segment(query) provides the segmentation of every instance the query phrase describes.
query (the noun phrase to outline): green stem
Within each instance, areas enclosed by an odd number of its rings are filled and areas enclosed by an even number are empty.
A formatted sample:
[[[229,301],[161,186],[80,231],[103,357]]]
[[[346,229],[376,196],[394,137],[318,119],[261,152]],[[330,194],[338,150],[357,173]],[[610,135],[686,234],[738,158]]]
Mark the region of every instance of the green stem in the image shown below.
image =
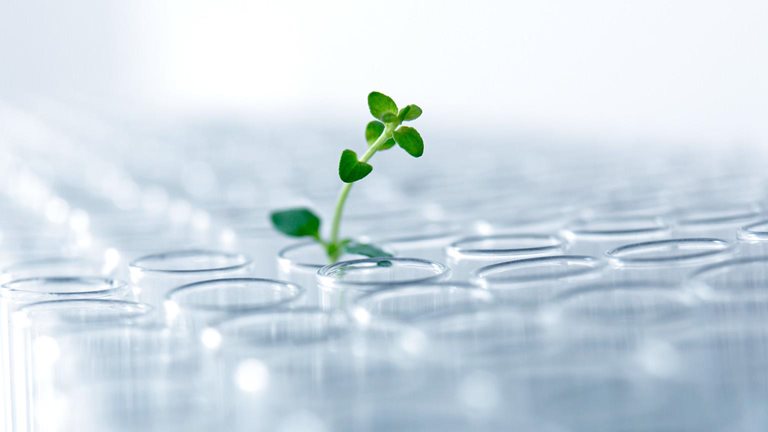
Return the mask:
[[[340,192],[336,205],[333,218],[329,244],[339,245],[340,229],[341,220],[345,204],[352,187],[354,183],[345,183]],[[384,130],[374,143],[369,146],[367,150],[360,159],[361,162],[368,162],[373,156],[392,136],[393,131],[397,126],[397,124],[387,124]],[[337,261],[342,251],[338,247],[335,253],[330,258],[332,262]]]

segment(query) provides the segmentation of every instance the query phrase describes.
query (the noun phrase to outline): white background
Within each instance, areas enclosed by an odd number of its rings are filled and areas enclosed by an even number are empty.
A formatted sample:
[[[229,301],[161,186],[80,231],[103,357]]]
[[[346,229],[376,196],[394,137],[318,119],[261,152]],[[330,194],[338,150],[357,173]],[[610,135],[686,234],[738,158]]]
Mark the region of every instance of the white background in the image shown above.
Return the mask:
[[[466,130],[481,128],[499,133],[524,130],[595,138],[645,138],[692,143],[768,143],[768,2],[761,0],[700,1],[682,0],[605,0],[455,1],[383,0],[372,2],[349,0],[103,0],[81,1],[0,0],[0,96],[13,103],[32,104],[45,98],[82,103],[105,110],[222,116],[244,116],[266,120],[296,121],[303,119],[341,123],[347,119],[363,120],[365,93],[376,88],[403,102],[423,105],[429,121]]]

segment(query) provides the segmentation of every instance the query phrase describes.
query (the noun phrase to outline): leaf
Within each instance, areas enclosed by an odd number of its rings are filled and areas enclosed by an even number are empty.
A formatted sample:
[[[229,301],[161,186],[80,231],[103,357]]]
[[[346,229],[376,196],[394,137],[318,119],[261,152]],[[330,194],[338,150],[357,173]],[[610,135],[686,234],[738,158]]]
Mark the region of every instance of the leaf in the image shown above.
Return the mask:
[[[392,257],[392,255],[378,247],[370,244],[356,242],[354,241],[348,241],[344,246],[345,253],[360,255],[373,258],[376,257]]]
[[[378,119],[384,121],[384,115],[389,114],[396,115],[398,111],[397,105],[395,103],[390,97],[378,92],[373,91],[368,96],[368,104],[371,114]]]
[[[411,121],[416,119],[421,116],[423,111],[420,107],[414,104],[410,104],[405,107],[398,112],[398,117],[400,121]]]
[[[386,150],[390,149],[395,146],[396,143],[394,139],[393,138],[389,138],[385,143],[381,145],[380,150]]]
[[[286,235],[294,237],[308,237],[319,238],[319,232],[321,221],[319,217],[313,212],[306,208],[291,208],[272,212],[270,218],[273,225],[277,230]]]
[[[412,156],[417,158],[423,155],[424,146],[423,145],[423,140],[417,130],[411,127],[403,126],[394,131],[393,136],[398,145],[401,147]]]
[[[359,161],[356,153],[351,150],[347,149],[342,152],[339,164],[339,175],[342,181],[346,183],[352,183],[362,179],[368,175],[374,168],[368,163]]]
[[[369,145],[373,144],[381,135],[385,129],[385,125],[382,123],[376,120],[369,122],[366,126],[365,132],[365,136],[366,140]]]
[[[382,115],[382,119],[384,122],[389,123],[395,122],[399,120],[397,115],[396,114],[387,112]]]

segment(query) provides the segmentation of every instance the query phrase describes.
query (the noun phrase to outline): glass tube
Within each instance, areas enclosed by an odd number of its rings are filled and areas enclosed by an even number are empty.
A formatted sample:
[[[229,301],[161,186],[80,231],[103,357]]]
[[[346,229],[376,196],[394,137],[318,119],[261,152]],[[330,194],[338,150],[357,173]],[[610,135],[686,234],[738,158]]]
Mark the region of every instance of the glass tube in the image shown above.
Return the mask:
[[[362,295],[355,300],[350,314],[359,325],[367,326],[374,322],[393,322],[399,324],[407,324],[422,320],[426,320],[452,313],[469,311],[488,308],[494,304],[495,298],[489,291],[478,288],[468,284],[447,282],[441,283],[425,283],[414,285],[408,285],[376,291]]]
[[[728,430],[738,423],[743,430],[762,430],[765,424],[764,408],[768,397],[768,332],[765,325],[766,310],[743,309],[735,313],[722,314],[707,308],[700,324],[681,334],[676,334],[673,340],[676,350],[682,354],[682,361],[685,366],[685,379],[695,384],[699,388],[694,394],[704,400],[700,405],[708,408],[713,413],[708,417],[711,425],[721,426],[721,430]],[[697,415],[702,415],[699,408]]]
[[[680,238],[632,244],[619,247],[608,252],[607,256],[612,269],[607,278],[616,281],[639,280],[652,280],[679,283],[683,281],[692,270],[699,266],[727,259],[732,256],[733,249],[730,243],[719,239],[709,238]]]
[[[474,272],[472,282],[483,288],[490,290],[496,295],[500,302],[515,304],[525,307],[536,307],[541,305],[581,283],[599,278],[603,273],[605,262],[592,257],[576,255],[562,255],[558,256],[531,258],[495,264],[481,268]]]
[[[343,309],[358,296],[368,292],[395,287],[400,285],[426,283],[444,280],[450,275],[450,271],[445,265],[427,260],[414,258],[370,258],[357,260],[344,261],[321,268],[317,273],[317,279],[321,297],[320,302],[321,308],[326,310],[337,309]]]
[[[90,299],[69,299],[63,300],[45,301],[24,306],[14,313],[11,320],[12,334],[11,340],[14,356],[11,369],[12,385],[14,396],[14,414],[17,430],[36,431],[56,430],[56,413],[60,407],[55,385],[51,379],[54,374],[49,365],[58,354],[55,338],[68,333],[88,330],[95,327],[122,325],[144,325],[151,321],[152,308],[143,304],[120,300]]]
[[[764,311],[768,311],[768,256],[752,256],[741,258],[735,258],[707,265],[698,269],[692,273],[686,285],[706,301],[726,307],[740,307],[744,311],[748,308]]]
[[[568,242],[568,253],[579,255],[588,255],[600,257],[604,256],[607,251],[623,245],[647,241],[657,240],[669,237],[672,229],[658,217],[633,216],[631,217],[607,217],[576,221],[569,224],[561,233]]]
[[[584,285],[557,297],[541,312],[542,320],[546,325],[553,342],[561,347],[569,361],[574,367],[591,368],[598,364],[602,367],[613,367],[630,371],[646,368],[641,374],[667,373],[672,374],[679,373],[676,353],[671,353],[668,359],[661,355],[646,359],[645,348],[665,344],[663,340],[696,324],[694,311],[698,305],[698,299],[692,293],[674,285],[655,282],[641,282],[637,281],[620,284],[600,283]]]
[[[277,257],[277,264],[279,279],[294,283],[305,289],[305,293],[301,302],[305,307],[319,307],[321,295],[317,283],[316,275],[319,270],[328,264],[328,257],[322,247],[313,242],[301,242],[289,246],[281,250]],[[346,254],[339,258],[343,261],[366,258],[365,256]]]
[[[169,292],[164,305],[166,323],[172,328],[196,334],[220,321],[244,314],[290,307],[298,302],[304,292],[303,288],[291,283],[268,279],[254,278],[229,278],[216,280],[197,282],[179,287]]]
[[[12,430],[12,412],[11,363],[18,353],[11,353],[11,315],[22,306],[40,301],[91,298],[103,298],[124,299],[130,297],[130,291],[125,283],[112,279],[92,277],[43,277],[19,279],[0,285],[0,388],[3,393],[1,398],[7,430]]]
[[[406,366],[397,360],[398,351],[380,343],[371,333],[364,339],[359,339],[352,333],[347,319],[338,314],[308,309],[271,312],[241,316],[215,326],[221,340],[214,352],[222,366],[218,382],[225,386],[222,390],[232,402],[235,431],[262,430],[282,430],[299,418],[311,418],[313,422],[324,430],[368,430],[359,425],[368,423],[367,417],[380,402],[395,399],[419,381],[418,375],[409,374]]]
[[[105,255],[103,260],[85,258],[65,257],[54,257],[23,261],[5,266],[0,272],[0,283],[20,279],[34,277],[61,276],[80,276],[109,277],[113,276],[117,270],[118,262],[116,258]]]
[[[58,353],[48,366],[62,409],[51,415],[58,415],[56,423],[61,430],[104,431],[167,431],[171,430],[204,431],[227,427],[227,423],[220,417],[222,398],[215,391],[214,373],[199,344],[193,340],[164,328],[148,326],[113,326],[63,334],[49,340]],[[87,416],[74,407],[88,406]]]
[[[175,288],[189,283],[207,280],[225,278],[247,274],[250,269],[251,260],[246,255],[209,250],[180,250],[145,256],[134,260],[130,265],[131,281],[137,293],[138,300],[160,308],[168,292]]]
[[[759,219],[763,213],[759,205],[751,203],[726,203],[715,206],[694,207],[680,211],[673,218],[675,223],[674,236],[693,237],[709,237],[720,238],[727,241],[732,241],[736,239],[739,228]]]
[[[455,242],[448,246],[445,251],[447,264],[452,269],[452,278],[459,280],[467,280],[473,272],[482,267],[500,262],[537,257],[562,254],[565,248],[565,241],[557,236],[542,234],[498,234],[500,235],[466,237]]]
[[[737,231],[737,237],[738,241],[736,245],[736,254],[742,256],[768,255],[768,219],[764,219],[759,221],[745,225]]]
[[[391,250],[398,256],[411,258],[415,258],[439,262],[445,259],[444,251],[446,247],[463,236],[464,234],[461,229],[449,226],[439,226],[436,231],[411,235],[399,236],[382,239],[378,243]]]

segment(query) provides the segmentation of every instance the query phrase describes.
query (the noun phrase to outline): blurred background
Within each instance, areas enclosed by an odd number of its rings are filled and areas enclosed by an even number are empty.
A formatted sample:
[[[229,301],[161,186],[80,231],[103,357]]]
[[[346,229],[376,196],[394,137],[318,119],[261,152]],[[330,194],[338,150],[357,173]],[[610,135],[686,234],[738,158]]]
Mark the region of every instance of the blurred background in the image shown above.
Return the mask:
[[[764,144],[768,136],[768,26],[768,3],[758,0],[710,1],[677,0],[611,1],[605,0],[467,1],[239,0],[79,0],[64,2],[41,0],[4,0],[0,2],[0,98],[6,107],[35,113],[52,112],[75,123],[76,113],[146,120],[216,118],[305,129],[320,126],[358,127],[366,120],[365,94],[375,88],[407,103],[415,102],[425,108],[424,129],[462,132],[470,136],[514,135],[607,141],[629,145],[654,142],[702,145]]]

